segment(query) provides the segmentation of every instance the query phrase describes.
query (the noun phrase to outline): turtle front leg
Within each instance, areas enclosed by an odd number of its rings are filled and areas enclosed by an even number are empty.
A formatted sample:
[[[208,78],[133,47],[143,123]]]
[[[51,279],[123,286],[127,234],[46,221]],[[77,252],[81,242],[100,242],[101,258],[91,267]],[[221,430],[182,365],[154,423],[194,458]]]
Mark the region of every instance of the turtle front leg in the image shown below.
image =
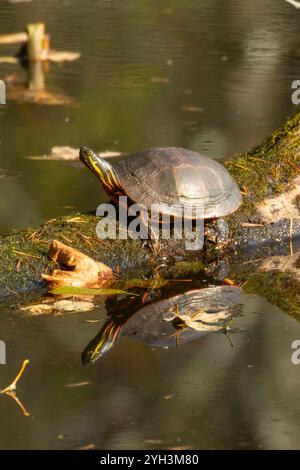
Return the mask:
[[[221,248],[228,243],[229,231],[228,226],[226,222],[223,218],[219,218],[208,222],[205,225],[205,237],[208,242],[215,244],[217,248]]]

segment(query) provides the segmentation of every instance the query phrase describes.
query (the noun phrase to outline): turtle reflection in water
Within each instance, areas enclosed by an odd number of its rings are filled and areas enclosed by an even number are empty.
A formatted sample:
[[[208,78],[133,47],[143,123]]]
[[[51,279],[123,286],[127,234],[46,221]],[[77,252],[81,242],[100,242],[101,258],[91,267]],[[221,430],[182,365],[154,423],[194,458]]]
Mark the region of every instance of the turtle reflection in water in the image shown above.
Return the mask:
[[[226,332],[230,321],[240,313],[241,307],[239,300],[241,293],[241,288],[230,286],[215,286],[207,288],[191,290],[181,294],[173,296],[142,306],[140,302],[131,307],[120,302],[113,304],[112,311],[108,319],[96,336],[88,345],[82,353],[82,360],[84,364],[95,361],[109,351],[114,345],[120,334],[137,338],[154,347],[160,348],[173,347],[195,340],[210,332]],[[122,315],[115,313],[127,311]]]

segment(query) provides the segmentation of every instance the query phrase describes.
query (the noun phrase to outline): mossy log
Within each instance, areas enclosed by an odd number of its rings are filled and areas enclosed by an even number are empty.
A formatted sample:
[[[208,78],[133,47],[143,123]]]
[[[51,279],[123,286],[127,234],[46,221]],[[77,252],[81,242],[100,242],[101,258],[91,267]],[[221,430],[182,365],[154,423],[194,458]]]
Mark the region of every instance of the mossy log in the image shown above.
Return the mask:
[[[257,204],[269,197],[284,193],[299,174],[300,150],[300,113],[297,113],[275,132],[263,143],[251,151],[228,160],[225,164],[238,183],[244,195],[244,201],[240,209],[234,214],[228,217],[232,243],[226,253],[227,260],[236,262],[240,258],[254,257],[254,248],[260,250],[261,256],[267,256],[278,253],[279,246],[278,241],[282,241],[282,251],[286,250],[291,235],[296,239],[300,232],[299,220],[294,220],[292,228],[289,220],[283,220],[271,225],[261,224],[262,221],[257,211]],[[41,286],[41,273],[50,273],[56,266],[48,259],[47,254],[51,240],[56,239],[77,249],[130,277],[153,274],[158,264],[152,262],[153,257],[139,240],[99,240],[96,235],[96,226],[99,220],[96,216],[84,214],[69,215],[48,221],[38,228],[28,228],[24,230],[12,232],[0,240],[0,295],[3,296],[29,290]],[[174,259],[178,260],[179,255],[184,257],[184,253],[172,241],[164,246],[173,253],[169,266],[169,275],[181,276],[190,274],[190,268],[182,272],[182,265],[174,264]],[[196,261],[197,269],[203,269],[202,260]],[[195,262],[195,255],[191,252],[186,254],[187,258],[191,255]],[[276,238],[276,246],[271,242]],[[194,262],[191,268],[195,269]]]

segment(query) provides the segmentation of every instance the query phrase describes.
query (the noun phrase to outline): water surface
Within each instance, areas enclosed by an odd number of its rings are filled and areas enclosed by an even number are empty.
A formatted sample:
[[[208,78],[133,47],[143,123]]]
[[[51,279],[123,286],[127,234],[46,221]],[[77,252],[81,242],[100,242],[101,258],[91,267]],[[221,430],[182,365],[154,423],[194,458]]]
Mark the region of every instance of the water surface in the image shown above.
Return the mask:
[[[47,154],[53,146],[87,144],[98,150],[129,152],[152,146],[173,145],[187,147],[217,158],[244,151],[257,144],[292,113],[291,82],[299,77],[299,15],[289,4],[269,0],[183,1],[133,0],[37,1],[15,5],[0,2],[0,33],[4,34],[22,30],[27,22],[46,21],[54,49],[80,51],[83,55],[79,61],[61,66],[51,64],[46,78],[48,90],[64,93],[74,100],[74,106],[45,106],[13,101],[0,108],[0,166],[2,177],[0,188],[0,232],[36,224],[72,210],[92,211],[106,198],[97,181],[82,168],[57,162],[27,160],[26,156]],[[83,367],[80,358],[81,352],[97,332],[101,323],[86,323],[91,319],[105,320],[106,312],[102,301],[89,313],[54,316],[26,316],[8,307],[2,309],[0,321],[1,338],[7,342],[7,365],[0,368],[0,387],[6,386],[26,356],[31,362],[18,387],[18,395],[30,413],[26,418],[12,399],[2,396],[0,402],[0,448],[76,448],[90,444],[100,449],[163,448],[299,448],[299,425],[300,409],[298,368],[291,361],[291,343],[300,337],[300,327],[297,320],[275,306],[277,298],[266,300],[263,295],[243,293],[242,314],[234,324],[241,331],[232,336],[233,348],[227,337],[220,333],[210,334],[176,348],[155,348],[131,337],[121,336],[113,349],[95,364]],[[23,76],[26,72],[13,65],[1,65],[0,78],[13,74]],[[13,48],[3,48],[4,55]]]

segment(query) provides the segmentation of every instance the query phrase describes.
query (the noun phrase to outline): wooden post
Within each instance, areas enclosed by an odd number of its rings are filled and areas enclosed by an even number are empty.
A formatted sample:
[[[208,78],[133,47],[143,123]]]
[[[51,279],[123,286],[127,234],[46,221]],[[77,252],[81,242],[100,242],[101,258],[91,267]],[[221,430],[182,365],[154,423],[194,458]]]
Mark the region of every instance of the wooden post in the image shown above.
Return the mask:
[[[49,36],[45,34],[45,23],[37,23],[35,24],[29,24],[26,29],[28,37],[27,50],[27,57],[30,62],[42,61],[47,60],[49,51]]]
[[[45,81],[44,66],[45,64],[41,61],[37,61],[33,62],[29,62],[28,70],[29,80],[28,86],[31,91],[35,92],[39,92],[44,90],[45,88]]]

